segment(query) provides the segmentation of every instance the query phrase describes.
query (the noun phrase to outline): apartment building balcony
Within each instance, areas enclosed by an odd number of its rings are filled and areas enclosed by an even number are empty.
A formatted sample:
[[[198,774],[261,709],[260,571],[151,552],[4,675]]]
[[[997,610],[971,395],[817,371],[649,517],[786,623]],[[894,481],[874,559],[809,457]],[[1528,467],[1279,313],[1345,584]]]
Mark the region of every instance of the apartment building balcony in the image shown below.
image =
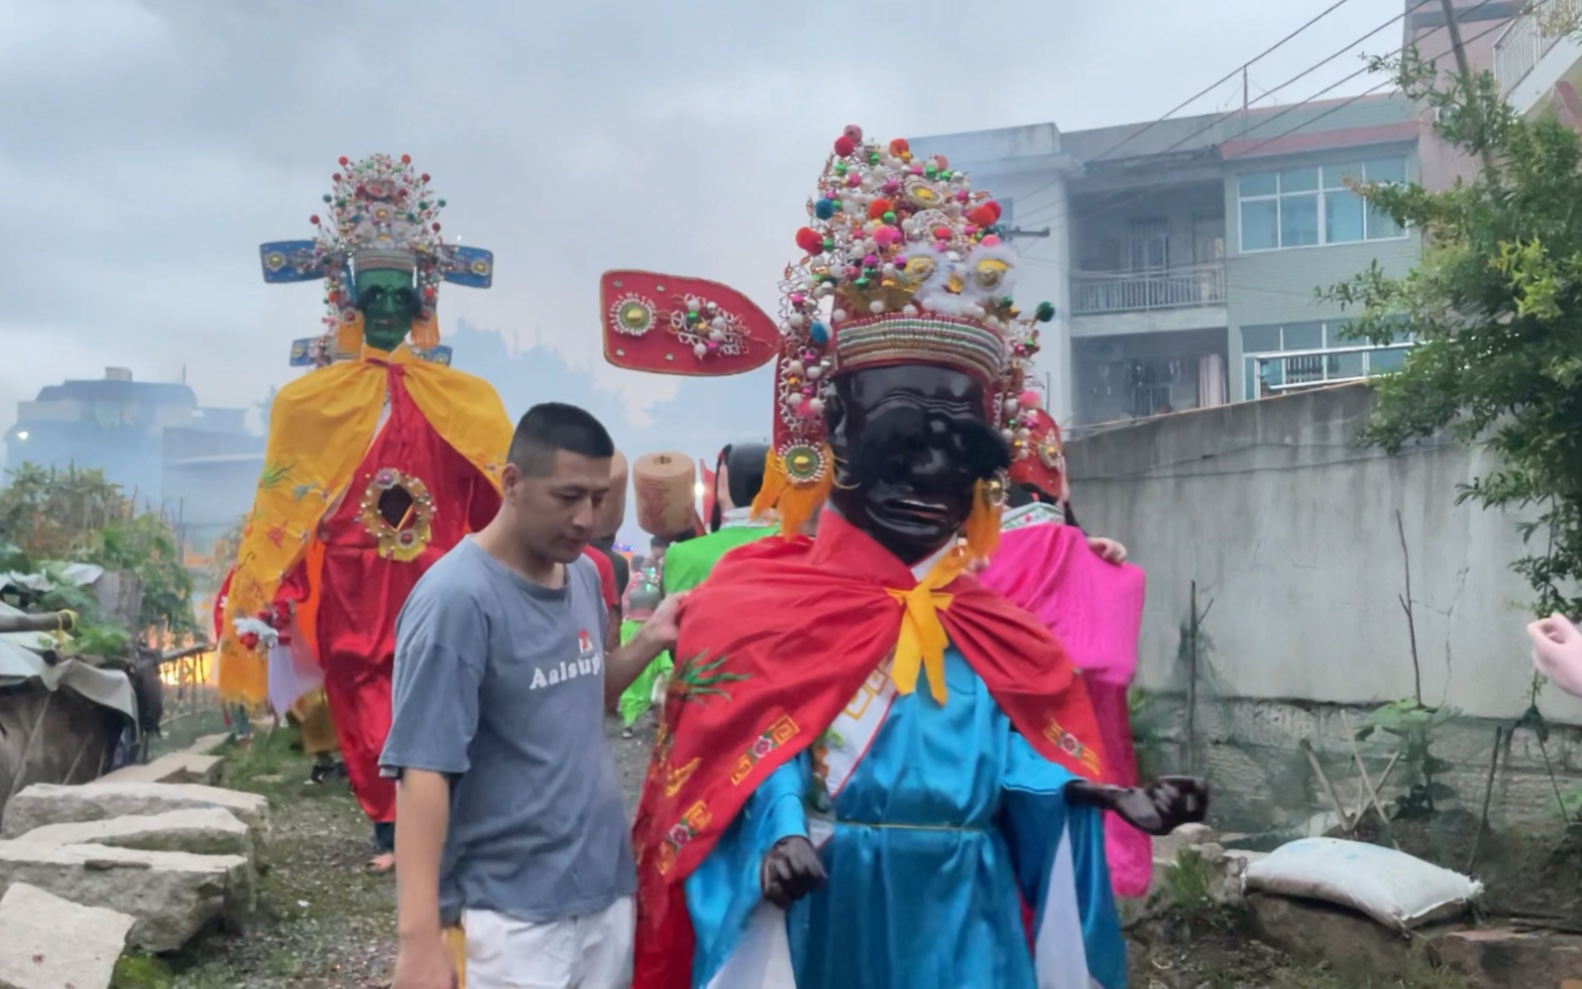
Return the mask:
[[[1226,269],[1222,260],[1180,266],[1128,271],[1077,271],[1072,276],[1071,290],[1074,337],[1120,335],[1156,331],[1177,331],[1226,325]]]
[[[1225,267],[1222,261],[1162,269],[1120,272],[1077,272],[1072,276],[1073,315],[1090,315],[1220,305],[1225,303]]]
[[[1582,0],[1537,0],[1511,21],[1495,41],[1493,49],[1494,76],[1501,93],[1509,99],[1519,112],[1527,113],[1554,88],[1555,83],[1566,77],[1582,57],[1582,48],[1573,37],[1578,25],[1582,23]]]

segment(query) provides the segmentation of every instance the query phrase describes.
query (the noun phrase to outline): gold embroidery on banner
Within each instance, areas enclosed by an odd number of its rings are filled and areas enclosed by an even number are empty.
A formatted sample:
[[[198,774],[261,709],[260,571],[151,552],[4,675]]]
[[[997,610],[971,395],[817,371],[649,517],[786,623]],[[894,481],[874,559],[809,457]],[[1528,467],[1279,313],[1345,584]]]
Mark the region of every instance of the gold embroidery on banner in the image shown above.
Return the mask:
[[[870,703],[880,695],[890,678],[887,671],[889,663],[894,654],[893,648],[885,661],[871,673],[844,711],[845,715],[854,720],[860,719]]]
[[[672,769],[666,774],[665,793],[666,797],[674,797],[690,778],[701,763],[701,758],[695,758],[687,764],[677,769]]]
[[[1043,734],[1045,738],[1069,756],[1076,759],[1095,774],[1101,770],[1097,754],[1089,747],[1085,745],[1073,734],[1064,730],[1057,720],[1051,719]]]
[[[783,715],[752,743],[748,750],[740,755],[733,766],[731,781],[733,785],[739,784],[749,775],[760,760],[795,736],[799,729],[791,715]]]
[[[712,817],[704,802],[700,800],[691,806],[683,817],[683,822],[695,833],[708,826],[711,821]]]

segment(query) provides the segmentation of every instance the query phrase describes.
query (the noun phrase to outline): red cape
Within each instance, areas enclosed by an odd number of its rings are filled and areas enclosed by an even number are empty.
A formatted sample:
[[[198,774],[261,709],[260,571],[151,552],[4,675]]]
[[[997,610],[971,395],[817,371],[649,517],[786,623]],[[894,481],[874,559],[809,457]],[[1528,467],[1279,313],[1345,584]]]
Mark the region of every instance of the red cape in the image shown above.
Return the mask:
[[[681,884],[718,840],[750,795],[771,772],[816,741],[896,645],[903,608],[886,589],[909,590],[917,584],[908,567],[851,524],[828,511],[820,518],[818,539],[765,539],[730,551],[686,602],[665,718],[655,744],[634,827],[639,883],[634,989],[689,989],[694,942]],[[950,640],[981,679],[1013,725],[1040,754],[1085,779],[1104,775],[1097,730],[1085,689],[1061,648],[1036,618],[964,575],[944,589],[954,600],[939,613]]]

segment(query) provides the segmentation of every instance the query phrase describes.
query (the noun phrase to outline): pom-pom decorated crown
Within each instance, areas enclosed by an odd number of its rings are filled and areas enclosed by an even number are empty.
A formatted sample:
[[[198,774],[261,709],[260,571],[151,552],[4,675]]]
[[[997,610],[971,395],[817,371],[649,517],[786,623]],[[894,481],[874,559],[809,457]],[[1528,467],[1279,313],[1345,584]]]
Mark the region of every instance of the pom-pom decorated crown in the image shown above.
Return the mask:
[[[337,330],[358,321],[353,283],[354,272],[383,269],[412,273],[420,307],[415,322],[424,326],[434,322],[439,284],[445,282],[486,289],[492,284],[493,252],[444,243],[439,215],[447,203],[429,190],[430,177],[415,170],[409,156],[376,155],[354,162],[343,156],[332,178],[332,191],[324,195],[325,212],[308,217],[318,234],[313,240],[264,243],[260,249],[265,282],[286,283],[324,279],[326,309],[324,347],[329,348]]]
[[[1000,235],[1001,208],[942,156],[918,158],[901,138],[882,145],[865,141],[861,129],[852,125],[837,139],[808,207],[809,221],[794,237],[805,257],[785,269],[781,310],[784,346],[777,368],[776,449],[787,488],[827,489],[831,466],[824,442],[823,391],[831,379],[862,368],[898,364],[930,364],[958,369],[981,381],[990,400],[989,418],[1013,443],[1022,429],[1020,399],[1026,368],[1038,348],[1037,323],[1054,317],[1053,308],[1044,303],[1029,317],[1018,311],[1010,295],[1018,273],[1019,255]]]
[[[918,158],[903,139],[880,144],[865,141],[860,127],[849,126],[835,142],[807,208],[809,220],[794,236],[803,257],[785,268],[777,323],[780,343],[775,365],[774,442],[756,509],[777,508],[787,530],[816,508],[828,492],[833,473],[822,414],[830,382],[843,374],[870,367],[925,363],[960,370],[984,384],[988,417],[1003,433],[1018,458],[1032,455],[1031,428],[1022,388],[1028,365],[1038,350],[1038,323],[1053,319],[1055,309],[1046,302],[1027,315],[1017,309],[1010,295],[1020,269],[1017,251],[1002,239],[1000,207],[942,156]],[[619,315],[621,300],[610,288],[645,275],[637,272],[609,272],[604,283],[606,356],[619,365],[671,373],[722,374],[746,369],[702,364],[683,370],[668,353],[665,367],[632,361]],[[744,301],[732,292],[731,311],[740,312]],[[769,358],[761,353],[750,363],[754,368]]]

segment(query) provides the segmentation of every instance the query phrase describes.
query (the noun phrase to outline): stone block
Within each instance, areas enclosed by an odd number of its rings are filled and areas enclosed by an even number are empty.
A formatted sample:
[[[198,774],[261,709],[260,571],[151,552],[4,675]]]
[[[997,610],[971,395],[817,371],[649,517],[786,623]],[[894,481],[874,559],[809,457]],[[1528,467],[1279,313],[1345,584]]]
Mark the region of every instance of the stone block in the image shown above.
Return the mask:
[[[135,918],[128,938],[131,946],[152,953],[178,950],[200,932],[216,924],[238,931],[246,931],[256,912],[257,894],[252,868],[247,858],[138,850],[90,845],[55,845],[25,841],[0,841],[0,889],[24,882],[72,902],[95,904]]]
[[[1504,927],[1450,932],[1434,940],[1434,948],[1442,963],[1465,976],[1479,989],[1582,989],[1582,937],[1542,932],[1520,933]]]
[[[230,812],[247,826],[252,837],[252,859],[262,869],[266,864],[270,828],[267,798],[229,789],[190,784],[166,784],[102,780],[78,786],[34,783],[21,791],[6,805],[0,827],[0,839],[14,839],[47,825],[96,821],[120,817],[142,817],[195,808],[219,808]]]
[[[15,840],[53,844],[101,845],[151,851],[169,851],[203,855],[232,855],[251,857],[252,841],[248,827],[228,810],[216,807],[197,807],[146,816],[119,817],[102,820],[44,825],[21,836]]]
[[[79,905],[26,883],[14,883],[0,900],[0,981],[0,989],[108,989],[115,968],[136,918],[116,910]]]
[[[223,747],[230,741],[232,736],[226,733],[220,733],[201,737],[183,751],[188,753],[200,755],[211,755]]]
[[[164,755],[145,764],[129,765],[104,776],[97,782],[129,782],[212,785],[219,781],[223,761],[216,756],[185,751]]]

